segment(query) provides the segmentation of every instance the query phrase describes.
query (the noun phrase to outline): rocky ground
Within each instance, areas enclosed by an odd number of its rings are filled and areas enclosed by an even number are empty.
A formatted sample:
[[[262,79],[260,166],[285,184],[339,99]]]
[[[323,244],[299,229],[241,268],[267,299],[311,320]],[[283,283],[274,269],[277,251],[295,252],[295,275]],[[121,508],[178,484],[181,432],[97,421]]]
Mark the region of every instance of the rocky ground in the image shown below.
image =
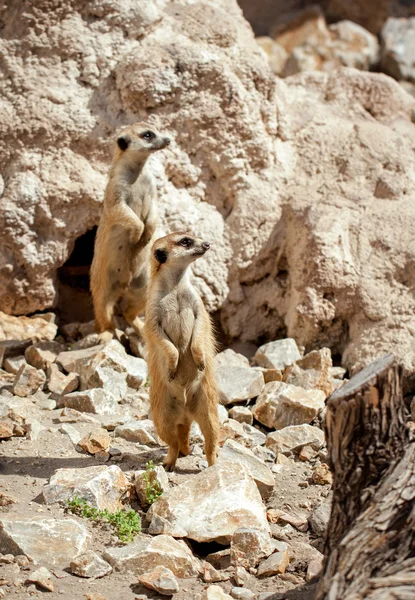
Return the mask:
[[[327,348],[303,356],[292,339],[279,340],[260,347],[250,360],[228,348],[217,356],[216,363],[222,403],[219,409],[221,425],[219,463],[208,469],[203,452],[203,439],[196,424],[192,429],[192,454],[179,459],[176,472],[167,474],[161,465],[166,449],[156,435],[149,413],[146,361],[138,356],[137,339],[121,331],[107,346],[99,346],[90,324],[70,324],[58,331],[52,314],[37,318],[3,316],[0,327],[1,343],[0,449],[1,459],[0,510],[0,597],[21,598],[47,596],[97,600],[161,598],[173,594],[175,598],[242,599],[312,598],[322,559],[322,539],[329,515],[331,474],[327,468],[322,421],[326,397],[343,381],[345,370],[334,366]],[[93,508],[113,514],[119,509],[132,510],[141,517],[141,530],[124,543],[105,518],[92,520]],[[74,497],[79,509],[69,510],[68,504]]]

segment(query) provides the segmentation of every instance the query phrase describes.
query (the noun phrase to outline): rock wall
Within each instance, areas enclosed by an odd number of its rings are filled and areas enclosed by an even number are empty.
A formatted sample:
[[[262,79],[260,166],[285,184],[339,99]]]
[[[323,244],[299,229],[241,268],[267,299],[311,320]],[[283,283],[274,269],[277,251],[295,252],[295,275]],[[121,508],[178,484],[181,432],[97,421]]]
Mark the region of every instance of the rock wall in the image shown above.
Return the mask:
[[[97,0],[87,3],[64,0],[40,0],[35,6],[21,0],[2,15],[3,56],[6,72],[0,83],[0,156],[3,190],[0,226],[4,238],[0,248],[0,308],[9,313],[24,314],[56,305],[56,271],[70,255],[75,240],[98,222],[113,134],[117,127],[147,117],[176,139],[170,150],[152,158],[159,185],[163,229],[190,229],[213,240],[213,252],[195,265],[196,282],[211,312],[220,309],[224,332],[245,341],[261,341],[287,333],[309,349],[322,344],[344,354],[345,363],[355,369],[387,349],[396,352],[408,369],[413,368],[415,349],[409,346],[415,328],[412,291],[415,279],[413,208],[415,127],[411,121],[415,102],[389,77],[344,69],[335,73],[304,74],[276,81],[236,3],[228,0],[132,3],[127,0]]]

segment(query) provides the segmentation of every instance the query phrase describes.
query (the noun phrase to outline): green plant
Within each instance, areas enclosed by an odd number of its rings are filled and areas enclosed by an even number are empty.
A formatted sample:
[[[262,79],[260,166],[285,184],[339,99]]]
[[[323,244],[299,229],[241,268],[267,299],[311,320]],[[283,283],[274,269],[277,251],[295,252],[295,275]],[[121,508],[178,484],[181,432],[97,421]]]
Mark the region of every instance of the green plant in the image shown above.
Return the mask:
[[[143,476],[145,481],[145,488],[146,498],[149,505],[153,504],[157,499],[157,498],[161,496],[163,492],[160,485],[158,481],[154,479],[153,472],[154,474],[154,466],[153,461],[150,460],[146,465],[146,470]]]
[[[148,376],[147,376],[145,381],[144,384],[144,388],[147,389],[150,387],[150,380]]]
[[[90,505],[84,500],[75,495],[72,499],[68,501],[67,506],[68,510],[77,515],[86,518],[96,521],[101,521],[108,522],[115,531],[119,539],[124,543],[133,541],[135,534],[140,533],[141,529],[141,520],[139,515],[133,510],[124,510],[120,509],[111,514],[107,509],[101,510]]]

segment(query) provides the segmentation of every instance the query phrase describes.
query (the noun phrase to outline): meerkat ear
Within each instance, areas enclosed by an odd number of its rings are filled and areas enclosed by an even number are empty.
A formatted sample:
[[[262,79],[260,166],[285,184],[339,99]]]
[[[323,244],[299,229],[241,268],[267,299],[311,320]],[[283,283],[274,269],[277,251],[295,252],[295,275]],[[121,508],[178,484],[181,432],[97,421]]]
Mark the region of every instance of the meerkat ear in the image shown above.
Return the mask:
[[[123,151],[125,151],[128,147],[130,143],[130,139],[128,137],[124,136],[120,136],[117,140],[118,147]]]
[[[157,261],[161,264],[165,263],[167,260],[168,256],[167,252],[161,249],[156,249],[154,253],[154,255]]]

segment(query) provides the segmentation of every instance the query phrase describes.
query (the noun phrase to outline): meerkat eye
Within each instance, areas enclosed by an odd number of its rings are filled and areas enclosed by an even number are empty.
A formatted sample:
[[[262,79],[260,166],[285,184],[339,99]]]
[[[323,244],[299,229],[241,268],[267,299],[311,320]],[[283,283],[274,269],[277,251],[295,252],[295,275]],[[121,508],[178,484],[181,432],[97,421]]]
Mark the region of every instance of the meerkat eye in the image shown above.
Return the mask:
[[[182,238],[179,243],[180,243],[180,245],[184,247],[189,248],[193,245],[193,240],[189,238]]]
[[[142,133],[140,137],[145,140],[148,141],[149,141],[155,137],[155,134],[151,131],[144,131],[146,132]]]

